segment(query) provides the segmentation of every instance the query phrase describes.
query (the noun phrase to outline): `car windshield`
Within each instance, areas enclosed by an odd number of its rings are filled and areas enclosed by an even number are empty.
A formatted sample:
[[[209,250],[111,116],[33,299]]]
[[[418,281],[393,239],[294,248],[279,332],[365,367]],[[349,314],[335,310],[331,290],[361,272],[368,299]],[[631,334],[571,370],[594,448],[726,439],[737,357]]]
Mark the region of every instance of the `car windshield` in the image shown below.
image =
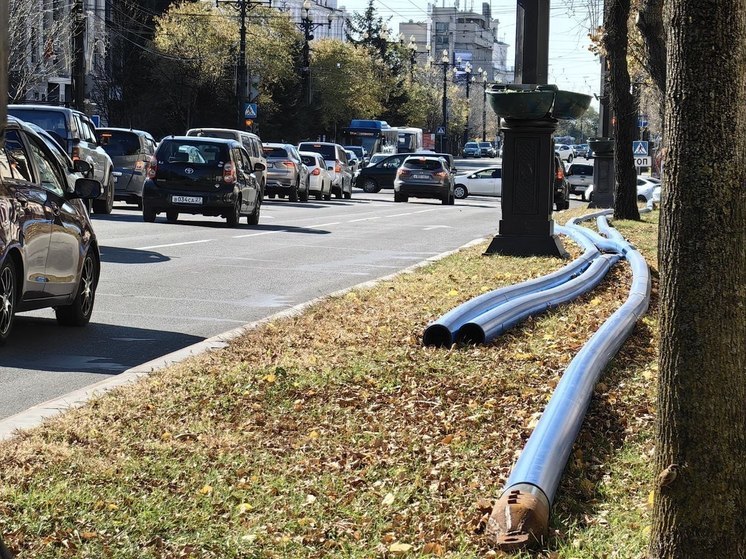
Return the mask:
[[[477,143],[473,142],[469,142],[465,144],[465,148],[477,148],[479,147]]]
[[[287,150],[285,148],[274,146],[263,146],[263,150],[264,154],[267,158],[285,158],[289,157]]]
[[[410,159],[404,162],[404,167],[410,169],[418,169],[431,171],[432,170],[443,170],[443,165],[440,160],[432,159]]]
[[[335,146],[330,144],[310,143],[301,143],[299,147],[300,150],[305,151],[320,153],[325,160],[336,160],[336,151]]]
[[[193,164],[216,165],[220,166],[225,162],[229,160],[228,153],[228,146],[210,142],[196,141],[169,140],[163,142],[158,150],[157,158],[159,162],[173,163],[188,163]]]
[[[573,174],[586,175],[593,175],[593,166],[589,165],[572,165],[569,171]]]
[[[364,151],[362,147],[360,146],[350,146],[345,148],[350,151],[351,151],[356,154],[358,158],[363,158],[364,156]]]
[[[137,155],[140,149],[140,144],[138,135],[132,132],[124,131],[97,130],[96,135],[100,144],[103,148],[111,157],[120,156],[126,156]]]
[[[479,145],[481,147],[485,147],[490,148],[491,146],[492,145],[488,142],[480,142]]]
[[[8,113],[22,120],[36,124],[44,130],[54,132],[63,138],[67,138],[67,129],[66,120],[63,112],[59,111],[45,110],[37,110],[14,108],[9,108]]]

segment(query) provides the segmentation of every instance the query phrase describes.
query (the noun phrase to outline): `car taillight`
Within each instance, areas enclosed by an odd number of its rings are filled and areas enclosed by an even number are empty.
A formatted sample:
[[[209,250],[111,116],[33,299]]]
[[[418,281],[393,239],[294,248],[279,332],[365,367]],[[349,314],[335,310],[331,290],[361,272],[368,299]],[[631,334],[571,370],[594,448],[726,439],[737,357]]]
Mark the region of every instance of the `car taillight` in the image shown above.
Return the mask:
[[[448,173],[444,171],[439,171],[433,174],[434,177],[442,178],[446,178],[448,175]]]
[[[335,166],[334,171],[335,169],[335,173],[341,173],[342,171],[341,162],[338,160],[337,159]]]
[[[148,167],[147,174],[148,178],[152,179],[156,178],[157,172],[157,159],[154,155],[150,160]]]
[[[71,157],[73,161],[76,160],[80,159],[80,152],[78,147],[73,147]]]
[[[312,175],[316,176],[320,175],[320,170],[317,166],[316,169],[315,167],[311,173]]]
[[[282,161],[278,163],[286,168],[290,168],[294,169],[295,167],[295,163],[292,161]]]
[[[223,168],[223,181],[227,184],[233,184],[236,180],[236,174],[234,165],[231,163],[226,163]]]
[[[411,173],[410,169],[400,168],[397,171],[397,178],[402,177],[409,176]]]
[[[145,162],[141,161],[137,161],[135,167],[135,171],[142,171],[145,167]]]

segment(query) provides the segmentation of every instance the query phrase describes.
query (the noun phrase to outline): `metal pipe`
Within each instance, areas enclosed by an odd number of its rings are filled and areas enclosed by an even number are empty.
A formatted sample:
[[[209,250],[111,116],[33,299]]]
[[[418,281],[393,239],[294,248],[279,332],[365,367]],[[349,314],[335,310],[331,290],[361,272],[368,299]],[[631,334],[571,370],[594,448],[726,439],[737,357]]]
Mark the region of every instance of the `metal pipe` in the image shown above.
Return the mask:
[[[529,293],[542,291],[564,283],[587,268],[590,262],[600,254],[596,245],[578,230],[556,225],[555,232],[569,236],[584,249],[584,253],[579,257],[559,270],[544,276],[488,292],[458,306],[427,326],[423,335],[423,346],[449,347],[456,341],[456,332],[467,322],[479,315],[511,300]]]
[[[534,315],[572,300],[596,287],[614,264],[622,257],[618,254],[605,254],[599,256],[591,262],[590,266],[577,276],[562,284],[547,290],[530,293],[512,300],[477,316],[463,325],[458,331],[456,337],[458,343],[481,344],[488,343],[529,316]]]
[[[517,539],[525,541],[527,546],[534,541],[542,541],[547,534],[507,524],[504,519],[504,512],[516,490],[527,486],[539,488],[551,506],[563,471],[575,440],[580,429],[596,383],[602,371],[630,334],[636,322],[647,310],[650,298],[650,275],[648,267],[642,255],[628,243],[608,242],[623,245],[624,254],[632,269],[633,277],[632,285],[627,301],[615,312],[607,320],[570,363],[520,456],[493,510],[488,527],[489,533],[500,548],[515,549]],[[541,506],[536,515],[546,515],[546,523],[543,518],[535,521],[533,525],[540,528],[548,524],[548,510]]]

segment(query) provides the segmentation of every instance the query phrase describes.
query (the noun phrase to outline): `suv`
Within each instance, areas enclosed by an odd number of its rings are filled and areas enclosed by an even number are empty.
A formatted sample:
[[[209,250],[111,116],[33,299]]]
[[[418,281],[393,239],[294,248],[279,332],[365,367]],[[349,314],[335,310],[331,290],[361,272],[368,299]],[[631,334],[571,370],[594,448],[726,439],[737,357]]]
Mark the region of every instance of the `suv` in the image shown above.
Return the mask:
[[[443,158],[435,156],[409,156],[404,161],[402,166],[398,169],[394,183],[394,202],[407,202],[410,197],[440,199],[443,205],[453,205],[455,200],[454,191],[454,177],[448,166],[448,162]]]
[[[573,194],[580,194],[583,201],[586,201],[586,191],[591,184],[593,184],[594,165],[573,163],[568,166],[566,173],[567,179],[569,183],[569,192]]]
[[[228,139],[232,139],[241,143],[248,153],[252,164],[261,163],[265,169],[261,171],[255,171],[255,175],[260,185],[263,196],[265,191],[267,179],[267,163],[262,146],[262,142],[258,135],[249,132],[232,129],[214,128],[195,128],[187,131],[185,135],[189,136],[210,137]]]
[[[493,158],[497,156],[496,151],[494,147],[491,142],[484,141],[486,142],[480,142],[478,143],[480,150],[480,155],[484,157],[488,157]]]
[[[569,165],[576,156],[576,154],[572,146],[564,144],[560,144],[555,146],[555,150],[562,160],[567,161]]]
[[[428,153],[408,154],[410,153],[385,156],[379,161],[372,163],[368,166],[361,169],[356,178],[355,186],[361,188],[367,193],[374,193],[378,192],[383,188],[393,188],[397,170],[403,163],[406,158],[413,155],[417,155],[431,157],[439,157],[445,159],[450,172],[455,174],[456,170],[455,165],[455,160],[451,154],[446,154],[430,152]],[[372,157],[378,157],[379,153]]]
[[[100,144],[110,157],[114,166],[115,200],[122,200],[142,208],[142,193],[146,175],[147,167],[156,149],[156,143],[153,137],[147,132],[139,130],[118,128],[98,128],[95,133]]]
[[[292,144],[276,143],[263,143],[263,150],[267,163],[267,181],[265,190],[269,198],[274,198],[276,194],[280,197],[287,195],[290,201],[307,201],[309,194],[309,184],[308,169],[303,163],[297,149]]]
[[[50,147],[49,142],[27,124],[9,117],[5,131],[5,145],[0,150],[0,343],[5,342],[10,334],[17,312],[53,307],[58,322],[65,325],[82,326],[90,322],[100,270],[100,256],[96,237],[83,200],[100,195],[101,186],[98,181],[84,178],[78,174],[90,171],[90,165],[82,160],[74,162],[59,149]]]
[[[64,107],[41,105],[8,105],[8,114],[25,121],[32,122],[49,133],[65,150],[73,160],[82,159],[91,166],[90,177],[99,181],[103,186],[100,197],[93,201],[93,211],[98,213],[110,214],[113,208],[115,192],[113,169],[113,164],[108,154],[98,143],[95,133],[95,128],[89,117],[80,111]]]
[[[353,151],[356,155],[360,162],[360,168],[367,166],[370,160],[367,151],[364,147],[360,146],[351,146],[347,145],[349,146],[344,146],[345,149],[349,151]]]
[[[353,174],[350,168],[347,152],[341,145],[333,143],[323,142],[301,142],[298,147],[299,151],[316,152],[321,154],[326,162],[327,168],[332,174],[332,191],[337,198],[351,199]]]
[[[249,156],[242,144],[233,140],[187,136],[170,136],[162,140],[148,168],[148,176],[143,189],[143,221],[154,222],[158,213],[165,211],[168,222],[176,222],[180,213],[199,214],[209,216],[223,216],[231,227],[238,226],[241,215],[246,215],[248,225],[258,225],[262,198],[260,187],[254,173],[265,170],[260,162],[252,166]]]
[[[565,170],[564,165],[559,155],[555,153],[553,159],[554,163],[553,174],[553,201],[557,211],[562,210],[569,209],[569,184],[565,174]]]
[[[464,146],[462,152],[464,158],[472,157],[480,158],[482,154],[480,146],[477,142],[467,142]]]

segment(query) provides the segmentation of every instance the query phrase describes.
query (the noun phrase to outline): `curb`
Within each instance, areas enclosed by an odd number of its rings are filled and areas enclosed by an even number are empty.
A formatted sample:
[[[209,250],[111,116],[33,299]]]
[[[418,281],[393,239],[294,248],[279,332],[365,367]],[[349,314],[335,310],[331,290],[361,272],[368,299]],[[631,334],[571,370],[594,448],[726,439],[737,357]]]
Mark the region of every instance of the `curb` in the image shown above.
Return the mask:
[[[117,375],[36,405],[24,411],[0,420],[0,441],[12,439],[21,431],[31,429],[42,424],[44,420],[63,413],[68,410],[82,406],[92,399],[118,387],[133,383],[155,371],[161,370],[195,356],[214,350],[226,347],[230,341],[253,329],[278,319],[299,315],[308,308],[327,299],[341,296],[354,290],[371,288],[380,283],[411,272],[466,249],[486,241],[487,236],[469,242],[453,250],[438,254],[394,273],[321,296],[312,299],[266,317],[243,325],[131,368]]]

